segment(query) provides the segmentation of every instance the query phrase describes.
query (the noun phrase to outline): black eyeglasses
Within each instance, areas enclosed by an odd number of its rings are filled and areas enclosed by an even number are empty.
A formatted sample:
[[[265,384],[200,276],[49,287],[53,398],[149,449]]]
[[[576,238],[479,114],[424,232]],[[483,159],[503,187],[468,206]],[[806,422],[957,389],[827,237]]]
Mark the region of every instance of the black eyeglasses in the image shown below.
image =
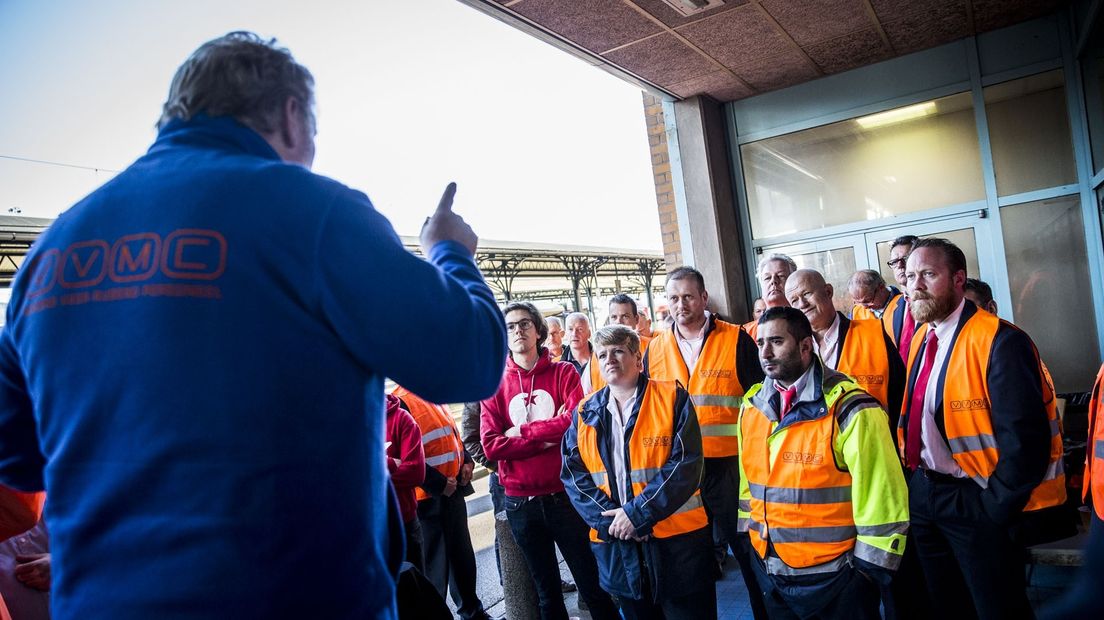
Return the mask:
[[[529,319],[523,319],[516,322],[509,322],[505,324],[507,332],[520,331],[527,331],[534,327],[534,322]]]
[[[886,265],[891,268],[904,267],[906,263],[907,259],[903,257],[887,261]]]

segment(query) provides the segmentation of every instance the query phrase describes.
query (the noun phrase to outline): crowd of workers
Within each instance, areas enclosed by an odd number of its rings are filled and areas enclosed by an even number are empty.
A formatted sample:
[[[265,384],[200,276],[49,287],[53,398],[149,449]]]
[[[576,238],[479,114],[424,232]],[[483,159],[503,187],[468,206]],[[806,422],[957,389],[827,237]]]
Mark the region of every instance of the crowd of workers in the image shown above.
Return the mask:
[[[903,237],[893,243],[889,263],[899,288],[888,287],[876,270],[855,272],[847,287],[856,304],[848,316],[833,307],[833,285],[781,254],[760,261],[756,319],[741,326],[716,316],[702,274],[689,266],[672,270],[665,281],[669,317],[651,328],[627,295],[610,300],[610,324],[594,331],[582,313],[548,320],[528,302],[498,306],[474,263],[477,236],[452,208],[455,185],[450,185],[421,232],[424,260],[411,255],[364,195],[309,171],[314,155],[313,77],[284,49],[248,33],[232,33],[201,46],[176,72],[150,152],[70,210],[40,237],[17,276],[0,345],[0,483],[0,526],[10,535],[36,525],[45,505],[53,558],[47,569],[56,618],[430,618],[447,615],[446,592],[462,618],[484,618],[465,506],[476,460],[490,469],[503,582],[545,620],[567,618],[557,552],[565,559],[584,605],[593,618],[716,618],[718,557],[736,556],[756,618],[1031,618],[1021,551],[1039,533],[1034,518],[1066,502],[1061,429],[1053,383],[1028,334],[998,317],[987,285],[968,278],[963,251],[946,240]],[[1094,506],[1092,542],[1069,618],[1100,605],[1104,493],[1103,368],[1092,398],[1085,499]],[[467,402],[460,429],[441,404]],[[385,376],[400,386],[384,396]]]

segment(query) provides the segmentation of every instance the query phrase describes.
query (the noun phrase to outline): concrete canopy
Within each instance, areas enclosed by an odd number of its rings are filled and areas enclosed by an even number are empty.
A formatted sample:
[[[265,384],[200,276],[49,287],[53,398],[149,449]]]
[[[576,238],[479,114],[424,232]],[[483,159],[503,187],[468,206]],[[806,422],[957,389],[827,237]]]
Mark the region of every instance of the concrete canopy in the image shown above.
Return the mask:
[[[1069,3],[1064,0],[460,0],[472,6],[599,66],[657,95],[677,100],[705,94],[721,102],[741,99],[939,45],[1048,14]],[[703,11],[684,16],[674,7],[688,7],[706,5]]]

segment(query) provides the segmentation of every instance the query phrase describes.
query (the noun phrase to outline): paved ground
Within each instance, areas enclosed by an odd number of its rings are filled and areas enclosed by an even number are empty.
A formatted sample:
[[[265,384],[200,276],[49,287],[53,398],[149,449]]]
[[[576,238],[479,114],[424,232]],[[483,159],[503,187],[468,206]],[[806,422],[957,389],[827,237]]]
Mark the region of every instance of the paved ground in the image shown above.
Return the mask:
[[[499,583],[494,551],[494,535],[493,516],[487,490],[487,481],[485,477],[474,482],[476,493],[468,499],[469,524],[477,561],[478,592],[486,608],[493,617],[501,617],[505,615],[502,589]],[[751,620],[752,616],[749,605],[747,591],[740,576],[737,564],[730,556],[725,568],[724,580],[717,582],[718,615],[721,620]],[[1030,574],[1029,597],[1037,610],[1062,593],[1076,569],[1038,565]],[[565,594],[565,601],[570,615],[589,620],[589,614],[578,609],[576,593]],[[561,560],[561,571],[565,579],[572,579],[565,565]]]

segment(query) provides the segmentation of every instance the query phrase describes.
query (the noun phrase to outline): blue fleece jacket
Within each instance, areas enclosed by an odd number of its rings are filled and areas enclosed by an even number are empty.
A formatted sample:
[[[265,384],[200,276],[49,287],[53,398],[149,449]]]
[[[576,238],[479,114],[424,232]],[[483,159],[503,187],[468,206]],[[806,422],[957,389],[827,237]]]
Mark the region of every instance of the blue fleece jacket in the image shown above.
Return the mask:
[[[48,490],[47,518],[54,561],[52,606],[55,618],[391,618],[396,616],[392,570],[401,550],[384,458],[384,375],[435,402],[475,401],[492,394],[500,381],[506,349],[503,319],[473,260],[454,242],[438,243],[425,261],[405,251],[391,226],[363,194],[281,159],[259,135],[228,118],[198,118],[165,126],[147,155],[64,214],[41,236],[16,279],[0,346],[0,482],[22,490]]]

